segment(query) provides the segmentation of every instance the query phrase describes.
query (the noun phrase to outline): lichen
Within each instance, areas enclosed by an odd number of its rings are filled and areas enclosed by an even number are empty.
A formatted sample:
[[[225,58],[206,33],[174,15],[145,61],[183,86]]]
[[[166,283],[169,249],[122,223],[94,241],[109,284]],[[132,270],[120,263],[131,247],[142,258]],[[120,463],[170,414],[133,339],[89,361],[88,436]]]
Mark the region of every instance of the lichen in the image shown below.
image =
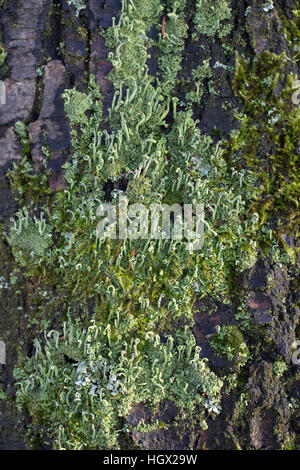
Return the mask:
[[[46,332],[45,342],[36,342],[36,352],[33,357],[21,360],[16,370],[18,406],[29,411],[38,431],[41,427],[53,440],[55,449],[116,449],[127,432],[126,419],[133,404],[149,402],[156,406],[166,397],[180,408],[181,421],[198,421],[203,431],[209,425],[208,416],[215,417],[221,410],[222,381],[202,356],[189,329],[193,321],[195,302],[199,297],[228,304],[236,277],[255,265],[260,247],[268,236],[270,253],[276,254],[278,240],[270,236],[270,220],[277,208],[282,209],[279,196],[295,205],[294,158],[290,156],[295,144],[298,116],[285,101],[291,90],[290,84],[279,98],[275,91],[281,59],[266,53],[254,62],[238,61],[235,82],[235,90],[245,106],[241,129],[236,131],[226,147],[225,141],[216,142],[200,130],[193,114],[193,105],[202,101],[204,83],[209,83],[213,72],[208,58],[193,72],[194,84],[180,100],[176,89],[188,27],[185,18],[186,1],[167,2],[164,10],[161,0],[142,1],[123,0],[120,16],[104,34],[113,69],[109,75],[114,87],[114,94],[107,118],[103,115],[101,92],[92,74],[86,90],[67,89],[63,94],[66,114],[71,130],[71,155],[63,167],[64,187],[56,192],[50,190],[47,172],[35,175],[30,160],[26,127],[18,123],[16,130],[26,150],[25,159],[10,174],[13,188],[20,193],[24,207],[11,222],[8,240],[16,260],[46,293],[55,287],[55,300],[41,294],[37,302],[42,311],[59,307],[59,314],[66,322],[64,333]],[[166,239],[101,239],[97,234],[98,208],[108,202],[117,205],[124,195],[130,204],[142,202],[148,210],[151,204],[205,204],[204,244],[201,250],[188,250],[186,240]],[[227,392],[237,387],[240,370],[251,356],[244,337],[251,326],[250,314],[241,306],[235,317],[236,325],[221,327],[211,342],[215,352],[236,363],[236,373],[227,377]],[[197,2],[193,24],[196,34],[222,38],[229,30],[230,7],[228,2]],[[262,137],[255,121],[267,118],[263,123],[275,149],[273,153],[274,173],[265,172],[257,158],[257,145],[262,144]],[[150,74],[148,65],[149,51],[152,46],[157,46],[159,73],[155,77]],[[283,110],[288,139],[276,134],[282,116],[276,119]],[[150,39],[149,32],[153,26],[159,31],[158,40]],[[160,423],[153,423],[147,428],[141,424],[139,430],[155,429]],[[281,175],[283,160],[289,156],[289,163]],[[263,97],[279,109],[264,106]],[[248,158],[248,169],[242,169],[243,160]],[[267,184],[265,188],[259,187],[259,177]],[[216,61],[215,67],[232,70]],[[245,409],[245,399],[239,410]]]
[[[22,367],[15,370],[15,374],[19,387],[17,394],[17,401],[20,408],[27,408],[35,421],[45,425],[52,438],[56,449],[118,449],[118,437],[121,432],[122,420],[126,418],[133,404],[150,401],[154,406],[164,398],[174,401],[179,408],[190,416],[197,410],[203,420],[207,413],[215,413],[221,398],[222,381],[208,368],[205,360],[199,358],[199,348],[195,347],[194,335],[186,329],[175,337],[169,336],[164,344],[161,338],[151,331],[145,332],[143,339],[128,338],[128,330],[117,314],[113,324],[103,325],[93,323],[84,331],[81,326],[71,325],[65,329],[62,337],[56,332],[49,332],[43,354],[40,343],[36,342],[36,349],[34,357],[27,360]],[[150,430],[140,426],[137,430],[145,432]],[[66,360],[66,356],[73,359],[72,363]]]
[[[217,33],[220,38],[226,36],[230,32],[231,26],[230,24],[223,24],[223,20],[229,20],[231,17],[231,11],[228,0],[196,0],[196,8],[194,20],[195,28],[198,34],[204,34],[210,37],[214,37]]]
[[[76,9],[76,16],[79,16],[82,10],[86,9],[86,5],[85,0],[67,0],[67,2],[68,4]]]

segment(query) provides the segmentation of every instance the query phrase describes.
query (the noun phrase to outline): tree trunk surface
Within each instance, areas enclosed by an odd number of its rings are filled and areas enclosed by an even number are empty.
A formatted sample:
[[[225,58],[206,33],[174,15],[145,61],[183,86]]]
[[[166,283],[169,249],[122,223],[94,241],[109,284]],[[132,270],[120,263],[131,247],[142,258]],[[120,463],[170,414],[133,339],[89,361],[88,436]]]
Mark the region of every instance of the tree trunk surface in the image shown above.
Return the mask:
[[[19,137],[14,130],[17,120],[26,123],[30,145],[30,157],[35,170],[39,172],[43,145],[50,148],[51,189],[59,189],[62,184],[61,168],[70,154],[70,136],[61,95],[65,89],[75,87],[80,90],[86,90],[89,77],[93,73],[102,91],[105,115],[112,99],[113,87],[107,76],[112,67],[108,59],[108,50],[99,30],[111,26],[113,17],[119,16],[120,0],[90,0],[83,14],[78,17],[65,0],[8,0],[0,9],[0,24],[1,40],[7,53],[6,60],[0,68],[0,79],[5,82],[6,104],[0,106],[0,220],[5,230],[17,207],[7,176],[14,162],[21,162],[23,149]],[[228,367],[227,361],[214,355],[207,337],[215,332],[216,325],[229,324],[236,311],[236,298],[239,292],[248,294],[248,307],[256,323],[266,330],[273,347],[265,348],[259,337],[254,345],[255,353],[249,365],[244,368],[244,390],[251,399],[245,413],[241,413],[241,396],[234,391],[223,397],[221,414],[195,438],[194,449],[236,449],[241,441],[244,449],[279,449],[290,436],[298,436],[295,441],[299,444],[300,408],[292,413],[291,401],[299,400],[299,366],[291,364],[291,345],[295,340],[299,331],[299,310],[295,306],[298,296],[297,287],[290,279],[285,266],[277,266],[261,256],[254,267],[233,281],[232,304],[228,305],[213,301],[215,313],[207,317],[204,302],[195,303],[195,323],[193,329],[197,342],[213,368],[226,371]],[[31,419],[16,411],[13,371],[18,356],[32,353],[33,330],[26,325],[34,295],[34,286],[25,277],[12,286],[0,289],[0,338],[5,338],[7,349],[6,365],[2,367],[0,379],[1,390],[5,392],[7,400],[0,400],[0,449],[27,449],[25,436]],[[216,95],[208,95],[195,112],[201,130],[215,138],[215,133],[225,138],[239,125],[232,112],[232,107],[241,106],[233,90],[231,67],[235,67],[235,53],[226,56],[220,39],[202,38],[196,42],[189,35],[186,40],[181,76],[190,78],[192,70],[209,54],[213,63],[226,64],[229,68],[213,67],[214,87],[220,92]],[[265,16],[259,14],[261,0],[231,0],[234,30],[230,33],[236,50],[247,57],[259,56],[264,50],[281,54],[289,49],[280,12],[289,20],[297,6],[297,0],[276,0],[268,24]],[[136,442],[142,449],[185,449],[187,444],[184,437],[180,440],[170,431],[161,430],[151,433],[136,435]],[[14,271],[14,261],[7,242],[0,240],[0,279],[8,280]],[[280,356],[290,364],[284,380],[277,379],[273,372],[273,361]],[[135,409],[130,419],[134,422],[136,413],[146,413],[145,409]],[[159,412],[172,414],[172,404]],[[189,0],[189,10],[194,12],[195,0]],[[291,64],[291,69],[296,75],[298,67]],[[42,443],[38,443],[36,448],[48,448]],[[244,14],[249,6],[252,13]]]

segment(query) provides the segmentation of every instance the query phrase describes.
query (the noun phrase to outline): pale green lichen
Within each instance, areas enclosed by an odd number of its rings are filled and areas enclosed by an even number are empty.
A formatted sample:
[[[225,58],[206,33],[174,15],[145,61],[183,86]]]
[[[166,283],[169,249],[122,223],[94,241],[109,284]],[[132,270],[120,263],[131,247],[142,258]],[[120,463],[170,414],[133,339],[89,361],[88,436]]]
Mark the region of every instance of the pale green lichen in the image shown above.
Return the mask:
[[[199,349],[195,345],[194,337],[187,329],[174,337],[169,336],[164,344],[159,336],[150,331],[145,333],[143,339],[128,339],[126,329],[122,329],[117,315],[113,328],[110,324],[103,326],[93,323],[86,331],[72,325],[65,329],[63,338],[59,338],[59,332],[49,332],[44,354],[40,344],[36,341],[36,351],[34,357],[27,360],[22,367],[15,370],[15,375],[20,387],[17,393],[17,402],[21,408],[25,406],[34,418],[46,426],[58,449],[105,449],[118,448],[118,438],[121,431],[122,418],[126,418],[133,404],[150,401],[154,405],[166,398],[175,402],[179,409],[191,416],[197,410],[203,419],[209,413],[219,412],[220,393],[223,383],[208,367],[205,360],[199,358]],[[137,430],[145,432],[149,430],[140,426]],[[65,356],[72,358],[74,363],[67,362]]]
[[[85,0],[67,0],[67,2],[68,4],[76,9],[76,16],[79,16],[82,10],[86,9],[86,5]]]
[[[192,77],[194,82],[193,84],[196,89],[192,91],[187,93],[186,99],[194,103],[200,104],[204,93],[204,82],[206,79],[209,83],[210,92],[213,93],[213,88],[211,84],[212,72],[211,68],[209,64],[209,59],[203,61],[203,64],[198,67],[192,71]]]
[[[15,257],[24,266],[28,261],[28,257],[34,258],[34,263],[39,263],[42,256],[46,254],[51,244],[51,229],[42,214],[39,218],[36,217],[32,220],[29,215],[28,211],[25,209],[20,211],[16,214],[18,219],[13,219],[10,231],[7,239],[12,247]]]
[[[230,24],[223,24],[223,20],[229,20],[231,17],[231,11],[228,0],[197,0],[196,5],[196,10],[194,20],[195,28],[198,34],[204,34],[210,37],[217,34],[221,38],[225,36],[230,32],[231,26]]]

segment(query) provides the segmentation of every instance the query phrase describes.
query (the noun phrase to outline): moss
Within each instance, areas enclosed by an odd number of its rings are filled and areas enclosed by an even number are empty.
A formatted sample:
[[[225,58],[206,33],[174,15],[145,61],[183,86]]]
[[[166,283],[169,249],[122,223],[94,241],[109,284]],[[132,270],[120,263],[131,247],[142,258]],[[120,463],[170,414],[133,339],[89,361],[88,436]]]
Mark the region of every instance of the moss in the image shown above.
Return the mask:
[[[0,42],[0,66],[2,66],[3,65],[5,61],[7,56],[7,51],[6,53],[4,45]]]
[[[283,361],[282,360],[278,360],[274,362],[273,367],[274,372],[277,377],[281,377],[288,368],[287,364]]]
[[[49,173],[46,166],[46,160],[42,163],[39,174],[35,173],[29,158],[26,155],[19,164],[14,163],[13,169],[8,171],[7,175],[10,181],[11,188],[13,189],[15,197],[19,200],[20,205],[25,205],[32,201],[37,204],[42,200],[44,204],[48,197],[51,197],[52,192],[49,186]]]
[[[23,156],[25,157],[29,156],[30,152],[30,143],[26,126],[23,122],[19,121],[18,120],[15,124],[15,131],[18,136],[19,136],[21,141],[23,145]]]
[[[249,351],[242,334],[236,326],[223,326],[217,328],[217,333],[210,342],[212,346],[217,352],[231,361],[233,360],[241,366],[243,366],[247,361],[249,357]]]
[[[231,157],[230,164],[238,167],[244,158],[250,171],[259,179],[260,185],[256,200],[252,206],[252,212],[258,213],[261,226],[261,238],[268,244],[268,234],[270,243],[270,237],[279,235],[282,239],[282,235],[295,230],[299,223],[299,176],[297,170],[299,163],[299,156],[297,152],[300,120],[299,108],[292,103],[293,84],[294,78],[290,75],[285,79],[284,69],[286,58],[269,52],[265,52],[253,60],[248,60],[237,59],[234,89],[243,104],[243,115],[241,119],[241,129],[233,135],[230,153]],[[238,154],[238,160],[233,158]]]
[[[144,422],[144,420],[143,420],[135,427],[135,431],[144,433],[151,432],[163,429],[166,430],[170,427],[165,423],[157,420],[154,422],[149,424]]]
[[[292,52],[295,63],[299,63],[300,59],[300,1],[298,0],[297,1],[296,9],[293,12],[293,17],[288,19],[282,9],[279,10],[280,14],[281,21],[283,22],[284,28],[285,37],[288,42],[289,47]]]

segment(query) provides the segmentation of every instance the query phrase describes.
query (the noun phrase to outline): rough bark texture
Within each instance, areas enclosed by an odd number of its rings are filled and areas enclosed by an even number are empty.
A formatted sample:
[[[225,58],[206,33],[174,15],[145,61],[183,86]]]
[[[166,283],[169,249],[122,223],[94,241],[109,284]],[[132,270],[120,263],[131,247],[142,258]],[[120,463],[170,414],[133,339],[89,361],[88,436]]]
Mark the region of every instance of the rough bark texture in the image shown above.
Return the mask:
[[[15,121],[21,120],[27,125],[30,144],[30,156],[37,172],[40,164],[42,146],[47,144],[51,152],[49,167],[52,171],[51,188],[61,185],[61,166],[66,160],[70,151],[69,129],[65,117],[61,95],[64,89],[74,86],[84,90],[90,73],[95,74],[103,95],[106,110],[111,100],[113,89],[106,76],[111,69],[104,41],[99,32],[99,27],[106,28],[111,25],[112,17],[117,15],[121,3],[117,0],[89,0],[87,8],[79,18],[65,0],[8,0],[0,10],[0,23],[1,39],[8,54],[5,62],[0,68],[0,78],[5,81],[7,96],[6,106],[0,105],[0,219],[4,226],[15,211],[15,204],[6,175],[12,164],[22,158],[22,146],[14,130]],[[232,302],[230,306],[216,304],[214,315],[207,317],[204,305],[200,302],[196,306],[194,333],[203,355],[209,358],[212,366],[218,370],[229,368],[228,361],[215,356],[206,336],[214,333],[216,325],[230,324],[236,312],[235,298],[242,292],[249,293],[249,306],[258,328],[263,328],[272,342],[266,346],[255,333],[251,340],[256,346],[256,353],[244,373],[244,388],[249,394],[251,403],[243,414],[238,396],[233,393],[224,398],[222,414],[194,439],[194,449],[210,448],[235,449],[239,446],[258,449],[278,449],[299,431],[300,415],[291,417],[290,398],[299,398],[299,366],[290,365],[285,382],[273,374],[273,363],[278,354],[290,362],[291,346],[296,337],[300,311],[295,306],[297,299],[297,287],[289,282],[285,268],[280,269],[261,259],[252,270],[233,282]],[[0,400],[0,449],[23,449],[27,447],[24,437],[28,429],[28,417],[17,415],[14,403],[14,385],[12,372],[18,355],[30,352],[34,332],[27,329],[24,311],[29,315],[34,287],[25,280],[12,288],[0,290],[0,337],[5,339],[7,346],[7,365],[2,367],[0,382],[9,400]],[[278,54],[288,49],[278,11],[280,6],[288,19],[296,4],[295,0],[277,1],[268,25],[257,12],[260,0],[232,0],[232,10],[234,21],[233,40],[239,44],[239,52],[245,52],[248,56],[270,50]],[[220,67],[214,70],[215,87],[219,86],[220,95],[210,97],[197,112],[203,132],[212,134],[215,127],[223,137],[237,125],[232,113],[221,106],[224,102],[238,103],[233,93],[230,72]],[[136,443],[144,449],[184,449],[187,445],[186,436],[179,440],[171,426],[168,431],[157,431],[145,434],[137,432],[133,436]],[[201,45],[187,37],[182,74],[187,76],[201,59]],[[205,39],[203,44],[215,61],[234,66],[234,55],[228,63],[220,40]],[[13,269],[13,260],[8,246],[0,241],[0,274],[8,279]],[[158,412],[159,420],[169,424],[174,417],[174,405],[165,403]],[[142,415],[147,423],[149,413],[145,407],[137,406],[127,420],[134,425]],[[252,6],[250,15],[244,17],[247,6]],[[192,12],[195,3],[191,0],[190,7]],[[22,317],[18,309],[23,306]]]

